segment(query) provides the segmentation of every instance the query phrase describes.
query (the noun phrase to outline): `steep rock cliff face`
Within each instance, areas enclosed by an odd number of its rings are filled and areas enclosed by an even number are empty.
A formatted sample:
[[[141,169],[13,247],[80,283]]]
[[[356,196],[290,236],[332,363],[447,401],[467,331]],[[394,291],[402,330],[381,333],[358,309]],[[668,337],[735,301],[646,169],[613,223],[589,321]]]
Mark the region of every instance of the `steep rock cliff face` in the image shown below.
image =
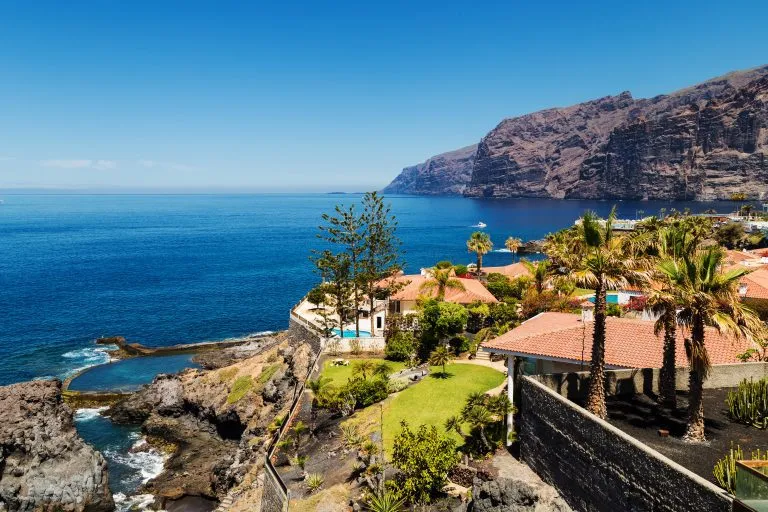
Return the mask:
[[[537,197],[605,199],[726,199],[734,193],[743,193],[751,198],[768,198],[768,66],[723,76],[670,94],[647,99],[635,99],[627,92],[568,107],[545,110],[503,121],[483,138],[473,156],[464,155],[463,162],[473,161],[470,182],[463,182],[463,176],[450,178],[450,173],[441,174],[442,179],[429,178],[429,163],[451,153],[435,157],[420,165],[405,169],[385,191],[424,194],[452,194],[464,187],[464,195],[472,197]]]
[[[383,191],[384,193],[399,194],[440,195],[457,195],[462,194],[470,180],[477,146],[476,144],[458,150],[435,156],[422,163],[405,168]]]
[[[92,512],[114,510],[114,504],[108,483],[107,464],[103,457],[80,438],[75,429],[72,412],[61,400],[61,381],[34,381],[0,387],[0,510],[17,511],[65,511]]]
[[[725,199],[737,191],[755,199],[768,197],[768,169],[765,158],[768,148],[768,71],[768,67],[723,77],[667,96],[635,100],[627,93],[565,108],[548,110],[504,121],[486,136],[479,145],[471,180],[465,195],[477,197],[504,197],[525,196],[562,198],[683,199]]]

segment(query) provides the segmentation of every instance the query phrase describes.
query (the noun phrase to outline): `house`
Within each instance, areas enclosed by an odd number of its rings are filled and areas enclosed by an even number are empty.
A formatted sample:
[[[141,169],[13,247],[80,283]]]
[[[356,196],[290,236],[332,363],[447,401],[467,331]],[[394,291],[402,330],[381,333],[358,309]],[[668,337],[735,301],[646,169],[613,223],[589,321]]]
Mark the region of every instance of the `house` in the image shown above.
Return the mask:
[[[492,267],[485,266],[482,269],[486,274],[497,273],[504,275],[510,279],[514,279],[525,276],[526,277],[531,277],[532,275],[526,265],[520,262],[517,262],[509,265]]]
[[[531,374],[567,373],[588,370],[591,358],[593,331],[592,312],[585,306],[581,315],[572,313],[544,312],[524,322],[516,328],[481,345],[483,351],[507,357],[509,399],[514,402],[516,373]],[[663,334],[655,335],[653,321],[637,319],[606,317],[605,369],[627,369],[658,368],[662,367],[663,347]],[[737,356],[752,346],[751,342],[722,335],[712,328],[706,328],[706,342],[711,364],[724,364],[741,362]],[[685,334],[682,329],[677,329],[676,366],[687,366],[685,350]]]
[[[401,286],[389,299],[388,309],[390,313],[408,314],[416,312],[418,299],[425,297],[437,297],[437,289],[427,291],[422,289],[423,284],[431,279],[426,275],[420,274],[418,275],[400,275],[393,279]],[[468,278],[456,278],[464,285],[464,291],[451,288],[446,288],[444,301],[467,305],[475,302],[492,303],[499,302],[480,281]]]
[[[760,266],[741,278],[739,285],[739,294],[743,302],[758,313],[763,320],[768,319],[768,266]]]

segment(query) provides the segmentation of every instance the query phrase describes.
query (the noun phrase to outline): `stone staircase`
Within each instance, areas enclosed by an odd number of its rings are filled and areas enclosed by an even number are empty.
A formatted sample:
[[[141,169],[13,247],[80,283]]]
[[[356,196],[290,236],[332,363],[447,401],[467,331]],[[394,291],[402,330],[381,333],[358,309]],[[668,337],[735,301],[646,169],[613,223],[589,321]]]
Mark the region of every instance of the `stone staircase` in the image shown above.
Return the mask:
[[[479,348],[476,354],[475,359],[479,361],[489,361],[490,363],[490,353],[487,352],[480,349]]]

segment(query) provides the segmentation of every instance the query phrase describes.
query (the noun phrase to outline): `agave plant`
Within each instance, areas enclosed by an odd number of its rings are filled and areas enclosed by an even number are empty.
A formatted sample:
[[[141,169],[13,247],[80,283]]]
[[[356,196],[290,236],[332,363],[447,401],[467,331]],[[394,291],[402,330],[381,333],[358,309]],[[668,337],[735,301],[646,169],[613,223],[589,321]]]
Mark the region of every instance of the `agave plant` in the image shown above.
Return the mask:
[[[310,493],[314,493],[322,486],[324,482],[324,478],[321,474],[317,473],[312,473],[307,476],[305,482],[307,489]]]
[[[401,512],[405,510],[405,504],[404,499],[400,498],[391,490],[386,490],[376,494],[371,494],[366,501],[366,510],[373,512]]]

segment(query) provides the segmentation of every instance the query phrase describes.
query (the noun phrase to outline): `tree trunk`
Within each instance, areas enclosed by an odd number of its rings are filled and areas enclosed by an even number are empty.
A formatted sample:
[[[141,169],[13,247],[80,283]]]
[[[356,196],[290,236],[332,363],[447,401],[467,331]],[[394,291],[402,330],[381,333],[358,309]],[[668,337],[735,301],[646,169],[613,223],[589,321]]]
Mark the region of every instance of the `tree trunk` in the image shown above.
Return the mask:
[[[676,317],[672,314],[665,314],[664,331],[663,363],[659,377],[659,401],[663,406],[675,409],[677,405],[676,394]]]
[[[355,321],[356,337],[360,337],[360,320],[359,307],[360,303],[359,292],[357,285],[355,285],[354,292],[354,299],[355,317]]]
[[[607,415],[605,400],[605,329],[606,307],[606,291],[601,279],[595,290],[595,300],[594,325],[591,362],[590,365],[590,378],[587,403],[587,407],[590,412],[602,419],[606,419]]]
[[[369,292],[370,308],[370,330],[371,336],[375,336],[375,323],[374,304],[375,300],[372,288]]]
[[[478,268],[478,277],[481,273],[482,267],[482,261],[483,257],[481,253],[478,252],[477,254]]]
[[[683,439],[690,442],[702,442],[706,441],[705,434],[705,426],[703,402],[703,397],[704,371],[706,364],[703,360],[690,360],[691,369],[689,379],[689,396],[688,419],[687,431]],[[691,352],[695,358],[700,356],[705,349],[704,344],[704,325],[702,320],[698,318],[694,318],[691,333],[691,343],[694,348]]]
[[[491,446],[486,436],[485,431],[485,427],[481,425],[479,428],[479,432],[481,439],[482,442],[487,452],[491,452]]]

